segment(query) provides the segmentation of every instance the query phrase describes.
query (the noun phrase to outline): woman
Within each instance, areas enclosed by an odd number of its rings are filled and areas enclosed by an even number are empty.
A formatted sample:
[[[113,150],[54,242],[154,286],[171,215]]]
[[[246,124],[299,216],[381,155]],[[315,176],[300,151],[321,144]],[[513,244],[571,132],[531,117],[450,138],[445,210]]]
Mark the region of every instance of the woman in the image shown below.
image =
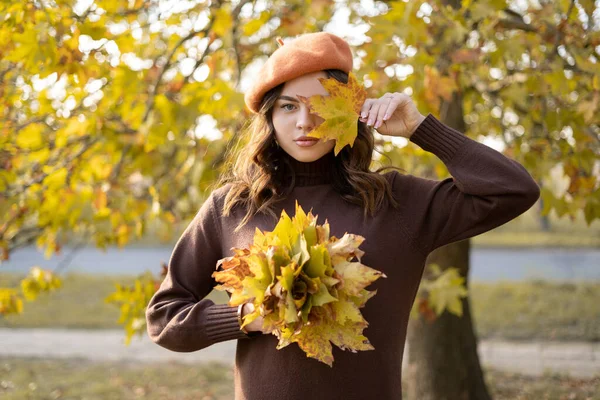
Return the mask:
[[[237,339],[235,370],[235,399],[401,399],[401,367],[408,319],[428,254],[438,247],[483,233],[507,222],[529,209],[539,197],[539,186],[519,163],[443,124],[432,115],[422,116],[408,95],[388,92],[378,99],[368,99],[364,102],[355,142],[334,156],[335,140],[303,142],[303,138],[323,121],[298,100],[297,96],[328,95],[317,78],[331,77],[345,83],[352,68],[352,55],[348,43],[333,34],[320,32],[301,36],[281,46],[270,57],[245,96],[246,105],[256,115],[249,129],[247,142],[239,154],[229,155],[237,160],[205,202],[174,248],[166,277],[148,305],[146,314],[148,334],[154,342],[173,351],[192,352],[222,341]],[[334,363],[332,368],[306,355],[295,343],[277,351],[277,336],[261,333],[262,321],[259,317],[242,330],[239,318],[253,310],[251,302],[236,308],[204,298],[216,284],[211,275],[219,259],[233,255],[232,247],[242,248],[252,243],[255,230],[272,231],[283,209],[293,217],[296,203],[318,216],[319,225],[328,219],[332,234],[339,238],[347,232],[364,236],[362,263],[385,273],[388,279],[379,279],[367,288],[378,292],[361,310],[369,325],[363,332],[375,349],[353,353],[333,347]],[[400,174],[395,170],[383,174],[369,171],[374,144],[372,128],[384,135],[402,136],[439,157],[447,166],[453,178],[438,181]]]

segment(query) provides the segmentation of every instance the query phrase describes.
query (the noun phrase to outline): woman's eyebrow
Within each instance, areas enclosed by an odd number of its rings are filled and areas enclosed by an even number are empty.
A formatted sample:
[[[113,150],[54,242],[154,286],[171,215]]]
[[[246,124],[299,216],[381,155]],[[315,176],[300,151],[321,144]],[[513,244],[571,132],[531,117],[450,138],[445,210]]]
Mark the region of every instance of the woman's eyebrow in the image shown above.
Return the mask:
[[[286,100],[299,103],[299,99],[298,101],[296,98],[284,95],[280,96],[279,96],[277,100]]]

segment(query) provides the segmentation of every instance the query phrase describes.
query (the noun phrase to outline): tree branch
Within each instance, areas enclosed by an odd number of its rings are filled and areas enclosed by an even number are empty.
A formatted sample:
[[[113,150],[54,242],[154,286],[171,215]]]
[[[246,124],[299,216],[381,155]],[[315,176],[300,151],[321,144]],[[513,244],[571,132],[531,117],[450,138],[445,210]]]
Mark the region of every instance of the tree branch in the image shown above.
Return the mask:
[[[13,186],[9,187],[5,194],[8,197],[16,196],[25,192],[28,188],[34,184],[41,183],[47,176],[61,168],[68,166],[73,160],[81,156],[85,152],[94,144],[100,139],[96,138],[93,138],[89,136],[85,136],[79,139],[84,143],[79,150],[67,157],[65,159],[61,164],[52,171],[47,173],[41,173],[37,176],[26,183],[20,186]],[[51,164],[56,160],[57,156],[53,160],[49,160],[47,164]]]

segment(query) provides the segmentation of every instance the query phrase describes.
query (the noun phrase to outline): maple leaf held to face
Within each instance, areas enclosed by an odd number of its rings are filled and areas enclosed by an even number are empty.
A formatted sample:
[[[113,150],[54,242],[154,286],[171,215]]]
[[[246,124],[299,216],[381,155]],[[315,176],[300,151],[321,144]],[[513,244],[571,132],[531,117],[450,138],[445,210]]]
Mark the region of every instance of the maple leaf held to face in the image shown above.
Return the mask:
[[[357,80],[351,71],[347,85],[342,83],[333,78],[319,78],[320,82],[329,94],[329,96],[317,95],[308,98],[303,96],[298,95],[298,98],[309,107],[310,111],[326,120],[307,135],[309,137],[320,138],[324,140],[336,139],[335,153],[336,157],[343,147],[348,144],[352,147],[358,133],[358,120],[361,109],[367,96],[365,89]]]

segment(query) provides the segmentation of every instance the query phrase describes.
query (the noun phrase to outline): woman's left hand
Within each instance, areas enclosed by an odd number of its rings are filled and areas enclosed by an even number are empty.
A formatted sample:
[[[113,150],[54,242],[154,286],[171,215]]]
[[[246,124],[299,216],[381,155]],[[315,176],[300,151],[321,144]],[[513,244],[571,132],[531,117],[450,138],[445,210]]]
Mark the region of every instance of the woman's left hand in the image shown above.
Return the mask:
[[[380,99],[366,99],[362,107],[360,121],[367,122],[367,125],[373,126],[379,134],[392,136],[399,136],[409,138],[414,132],[419,125],[425,118],[418,110],[410,97],[404,93],[393,92],[395,93],[385,93]]]

